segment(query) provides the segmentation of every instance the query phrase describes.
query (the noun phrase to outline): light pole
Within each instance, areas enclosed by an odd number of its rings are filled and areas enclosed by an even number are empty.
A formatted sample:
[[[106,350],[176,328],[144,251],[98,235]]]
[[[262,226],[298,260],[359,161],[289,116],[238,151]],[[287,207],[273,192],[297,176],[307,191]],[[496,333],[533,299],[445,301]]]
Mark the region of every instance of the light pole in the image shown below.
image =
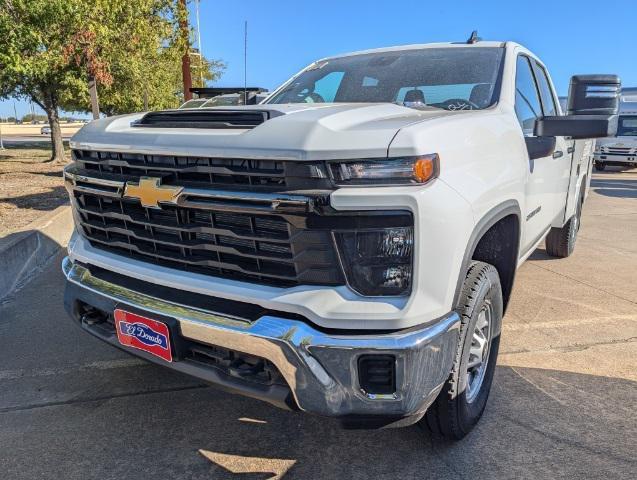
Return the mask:
[[[5,150],[3,143],[2,130],[2,123],[0,120],[0,151]]]
[[[200,86],[204,88],[203,62],[204,60],[202,47],[201,42],[200,22],[199,9],[199,0],[195,0],[196,17],[197,39],[197,44],[200,57],[199,59],[200,61],[199,67],[200,73]]]
[[[201,44],[200,20],[199,11],[199,0],[195,0],[196,15],[197,33],[197,45],[200,53],[203,55],[203,52]]]

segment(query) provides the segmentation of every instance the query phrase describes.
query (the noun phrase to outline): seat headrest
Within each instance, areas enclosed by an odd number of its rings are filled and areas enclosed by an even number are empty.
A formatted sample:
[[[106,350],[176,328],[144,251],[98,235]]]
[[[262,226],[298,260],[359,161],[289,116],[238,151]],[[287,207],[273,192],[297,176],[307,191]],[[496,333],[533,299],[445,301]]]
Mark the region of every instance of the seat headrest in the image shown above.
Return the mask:
[[[475,104],[482,108],[488,106],[491,99],[491,84],[478,84],[473,87],[470,96],[469,100]]]
[[[420,103],[425,104],[425,98],[424,94],[421,90],[417,89],[413,89],[406,92],[403,102],[406,103]]]

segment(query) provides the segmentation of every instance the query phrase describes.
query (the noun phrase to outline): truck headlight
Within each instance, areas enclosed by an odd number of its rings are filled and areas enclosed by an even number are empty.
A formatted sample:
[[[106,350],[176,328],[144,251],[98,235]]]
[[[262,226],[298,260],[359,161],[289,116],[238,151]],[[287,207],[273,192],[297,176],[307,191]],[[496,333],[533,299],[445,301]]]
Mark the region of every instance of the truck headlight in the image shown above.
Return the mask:
[[[412,278],[413,227],[397,227],[393,228],[348,231],[340,231],[334,233],[343,267],[350,287],[360,294],[367,296],[397,296],[410,294]]]
[[[430,154],[414,157],[403,157],[373,160],[362,160],[339,162],[330,162],[330,172],[336,184],[343,185],[381,185],[414,184],[421,185],[430,181],[438,175],[439,167],[439,158],[437,154]]]

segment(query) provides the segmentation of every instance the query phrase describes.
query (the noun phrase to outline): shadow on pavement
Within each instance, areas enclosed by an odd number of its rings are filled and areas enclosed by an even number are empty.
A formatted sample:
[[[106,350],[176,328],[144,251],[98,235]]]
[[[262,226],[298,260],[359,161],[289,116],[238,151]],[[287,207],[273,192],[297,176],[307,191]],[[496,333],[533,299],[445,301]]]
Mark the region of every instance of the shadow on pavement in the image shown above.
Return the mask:
[[[0,198],[0,202],[11,204],[18,208],[27,209],[31,209],[43,211],[50,211],[68,202],[68,193],[63,186],[55,186],[53,187],[45,186],[41,192],[12,197],[4,197]],[[50,174],[36,173],[36,175],[60,176]]]
[[[36,478],[39,471],[47,471],[51,478],[154,478],[230,479],[301,478],[559,478],[630,478],[637,467],[634,456],[637,424],[634,408],[637,383],[626,380],[532,368],[498,367],[491,397],[483,420],[465,440],[452,444],[436,441],[418,427],[373,431],[343,431],[337,420],[278,410],[264,403],[219,392],[210,388],[187,388],[166,392],[145,393],[145,383],[158,384],[166,372],[158,366],[140,365],[113,372],[88,372],[100,376],[99,384],[108,391],[132,375],[142,382],[138,386],[142,393],[97,401],[79,401],[63,406],[3,414],[0,457],[11,478]]]
[[[609,197],[622,198],[637,198],[637,180],[628,178],[623,178],[620,176],[622,171],[612,172],[618,176],[611,177],[593,178],[591,181],[591,187],[595,193]]]
[[[539,247],[530,255],[529,260],[543,261],[544,260],[554,260],[554,257],[551,257],[546,251],[545,247]]]

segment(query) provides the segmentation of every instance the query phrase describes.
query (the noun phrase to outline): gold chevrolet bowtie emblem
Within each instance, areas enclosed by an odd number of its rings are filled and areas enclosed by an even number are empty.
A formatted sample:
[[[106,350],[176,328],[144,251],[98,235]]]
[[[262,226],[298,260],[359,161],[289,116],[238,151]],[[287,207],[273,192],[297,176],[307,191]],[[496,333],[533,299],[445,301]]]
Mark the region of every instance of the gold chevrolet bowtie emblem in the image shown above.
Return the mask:
[[[183,189],[183,187],[169,186],[164,186],[160,185],[161,179],[153,177],[141,177],[138,184],[127,182],[124,195],[126,197],[139,199],[143,207],[160,208],[159,202],[167,202],[174,203],[177,197]]]

